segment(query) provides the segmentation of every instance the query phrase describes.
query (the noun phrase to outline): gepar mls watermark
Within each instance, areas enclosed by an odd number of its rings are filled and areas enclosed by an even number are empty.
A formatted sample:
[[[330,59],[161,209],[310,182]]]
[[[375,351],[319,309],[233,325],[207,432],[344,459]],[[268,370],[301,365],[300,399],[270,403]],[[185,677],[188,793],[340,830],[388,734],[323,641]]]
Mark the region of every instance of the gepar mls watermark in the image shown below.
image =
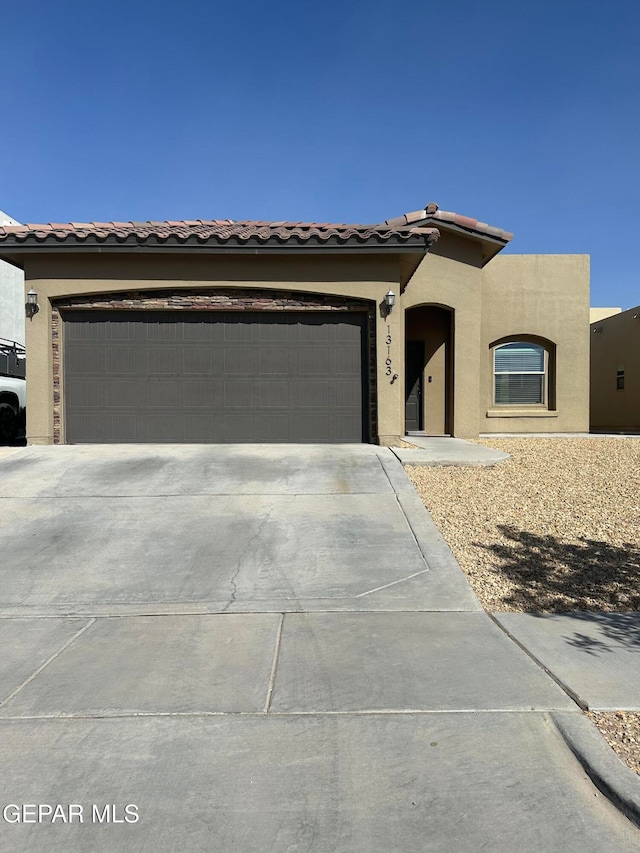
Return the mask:
[[[134,824],[138,822],[140,817],[138,806],[130,803],[125,805],[111,804],[42,804],[5,804],[2,810],[2,817],[4,822],[12,824],[80,824],[84,823],[103,824]]]

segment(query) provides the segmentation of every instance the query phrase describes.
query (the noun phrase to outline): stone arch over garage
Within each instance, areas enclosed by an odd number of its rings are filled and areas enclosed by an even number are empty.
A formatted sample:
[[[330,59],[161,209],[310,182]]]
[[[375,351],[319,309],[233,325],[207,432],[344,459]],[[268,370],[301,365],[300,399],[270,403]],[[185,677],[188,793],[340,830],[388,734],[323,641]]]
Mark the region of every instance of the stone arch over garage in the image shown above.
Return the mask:
[[[226,288],[222,289],[162,290],[141,290],[72,297],[56,300],[52,305],[53,406],[54,428],[54,444],[67,442],[65,384],[65,320],[75,312],[81,312],[90,318],[95,311],[95,318],[107,312],[114,312],[114,316],[124,316],[121,312],[170,312],[173,317],[200,312],[222,312],[228,317],[247,318],[269,315],[269,324],[273,326],[274,314],[292,321],[294,315],[301,317],[308,314],[315,318],[308,325],[316,325],[322,316],[327,318],[329,326],[338,323],[340,314],[358,315],[348,322],[361,326],[360,366],[362,381],[360,405],[361,441],[377,441],[376,351],[375,342],[375,303],[365,299],[271,289]]]

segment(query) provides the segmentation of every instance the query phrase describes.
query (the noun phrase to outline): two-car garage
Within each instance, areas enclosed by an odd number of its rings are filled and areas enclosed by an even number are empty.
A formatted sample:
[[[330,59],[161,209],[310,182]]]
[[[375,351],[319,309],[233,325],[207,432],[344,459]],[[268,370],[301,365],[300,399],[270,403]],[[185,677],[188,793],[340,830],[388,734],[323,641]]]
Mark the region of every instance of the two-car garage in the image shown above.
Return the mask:
[[[68,443],[221,442],[360,442],[369,440],[367,313],[355,311],[145,311],[63,309],[62,313],[64,441]]]
[[[416,224],[413,217],[372,224],[218,219],[49,223],[0,227],[0,258],[23,269],[28,292],[27,439],[29,444],[136,443],[388,443],[402,434],[404,418],[400,366],[403,360],[404,314],[400,303],[392,309],[440,233],[430,224]]]

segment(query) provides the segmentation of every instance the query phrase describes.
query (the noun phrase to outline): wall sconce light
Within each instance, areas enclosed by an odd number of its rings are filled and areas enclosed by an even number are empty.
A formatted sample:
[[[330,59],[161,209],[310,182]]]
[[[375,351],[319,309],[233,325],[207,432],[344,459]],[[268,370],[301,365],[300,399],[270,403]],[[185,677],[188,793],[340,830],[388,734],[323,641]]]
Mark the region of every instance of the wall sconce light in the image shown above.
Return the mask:
[[[395,295],[393,291],[389,290],[385,296],[385,303],[386,313],[388,316],[391,312],[395,303]]]
[[[27,301],[25,305],[25,311],[26,315],[29,319],[33,319],[33,317],[39,310],[39,306],[37,301],[38,295],[36,291],[32,288],[27,294]]]

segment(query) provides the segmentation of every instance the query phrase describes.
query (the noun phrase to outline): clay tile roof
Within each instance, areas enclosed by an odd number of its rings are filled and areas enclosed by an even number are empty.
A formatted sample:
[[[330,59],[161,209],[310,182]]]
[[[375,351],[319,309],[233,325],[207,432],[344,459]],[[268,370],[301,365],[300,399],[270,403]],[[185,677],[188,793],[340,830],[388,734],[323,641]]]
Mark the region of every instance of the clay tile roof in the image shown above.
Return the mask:
[[[6,249],[49,244],[67,243],[71,246],[95,241],[106,246],[123,244],[156,246],[161,243],[220,246],[267,245],[271,246],[326,245],[394,246],[405,245],[423,249],[438,239],[439,233],[435,227],[410,227],[406,219],[396,222],[370,225],[335,223],[293,222],[282,221],[274,222],[250,220],[239,221],[223,220],[209,220],[151,221],[29,224],[25,226],[0,226],[0,246]]]
[[[453,212],[442,211],[435,202],[431,202],[422,210],[412,212],[393,219],[386,220],[385,224],[392,227],[402,227],[403,224],[408,225],[415,222],[421,222],[428,224],[449,223],[465,230],[476,234],[481,237],[486,236],[507,243],[513,238],[513,234],[500,228],[489,225],[476,219]]]

